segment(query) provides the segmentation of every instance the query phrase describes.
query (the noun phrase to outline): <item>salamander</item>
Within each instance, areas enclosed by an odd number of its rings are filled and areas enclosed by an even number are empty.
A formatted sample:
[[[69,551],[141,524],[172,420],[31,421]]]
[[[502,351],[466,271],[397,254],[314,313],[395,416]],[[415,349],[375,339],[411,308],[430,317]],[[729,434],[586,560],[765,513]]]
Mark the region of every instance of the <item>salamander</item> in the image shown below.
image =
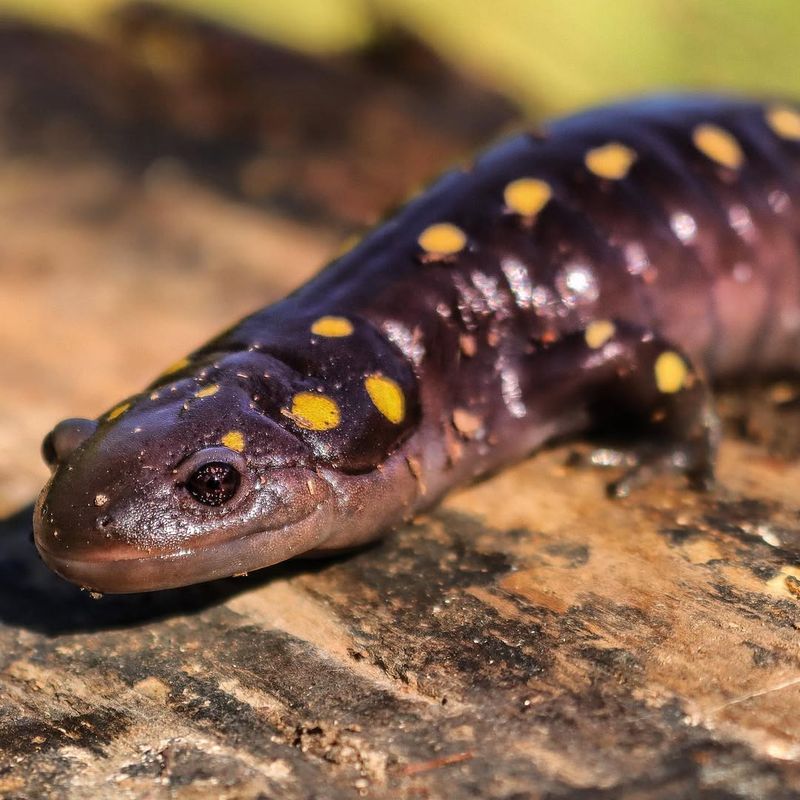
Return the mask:
[[[488,150],[467,168],[451,171],[284,300],[257,311],[167,369],[153,384],[96,419],[69,419],[58,424],[44,440],[43,453],[53,472],[35,507],[35,543],[46,564],[70,581],[101,592],[130,592],[174,587],[255,570],[295,556],[336,552],[365,543],[437,502],[447,490],[523,458],[557,438],[607,432],[624,434],[631,469],[611,488],[618,494],[665,468],[685,474],[694,486],[710,485],[719,433],[708,385],[715,379],[800,368],[800,110],[792,104],[713,96],[669,94],[592,109],[508,139]]]

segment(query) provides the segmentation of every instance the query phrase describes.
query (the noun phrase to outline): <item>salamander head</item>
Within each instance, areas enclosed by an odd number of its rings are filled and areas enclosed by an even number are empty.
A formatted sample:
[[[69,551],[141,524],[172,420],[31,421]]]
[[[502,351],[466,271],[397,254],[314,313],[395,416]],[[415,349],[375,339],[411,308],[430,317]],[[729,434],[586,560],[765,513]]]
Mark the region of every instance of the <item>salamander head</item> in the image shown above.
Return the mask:
[[[260,398],[250,377],[255,354],[239,354],[214,365],[211,383],[196,374],[170,381],[113,409],[98,420],[65,420],[46,437],[42,450],[54,473],[37,502],[34,519],[35,542],[44,561],[60,575],[87,588],[104,592],[129,592],[173,587],[254,570],[314,549],[331,534],[335,495],[312,447],[258,403],[280,405],[280,398]],[[263,379],[263,364],[256,365]]]

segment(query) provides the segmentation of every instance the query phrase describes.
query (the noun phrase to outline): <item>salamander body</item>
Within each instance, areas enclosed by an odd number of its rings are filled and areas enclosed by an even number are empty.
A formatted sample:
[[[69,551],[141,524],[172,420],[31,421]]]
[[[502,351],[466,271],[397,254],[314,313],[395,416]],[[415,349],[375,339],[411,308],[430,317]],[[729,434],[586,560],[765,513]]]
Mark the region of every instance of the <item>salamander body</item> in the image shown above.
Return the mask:
[[[95,420],[65,420],[48,435],[42,448],[54,472],[35,506],[35,543],[47,564],[68,579],[97,591],[123,592],[165,588],[246,572],[302,554],[341,550],[368,541],[432,504],[450,488],[526,456],[553,438],[605,430],[623,431],[636,441],[637,467],[617,489],[624,493],[635,477],[666,467],[679,469],[700,485],[711,479],[717,430],[706,379],[800,368],[800,112],[792,105],[713,97],[669,95],[596,109],[554,122],[540,134],[522,134],[489,150],[467,170],[451,172],[289,297],[252,315],[168,369],[152,385]]]

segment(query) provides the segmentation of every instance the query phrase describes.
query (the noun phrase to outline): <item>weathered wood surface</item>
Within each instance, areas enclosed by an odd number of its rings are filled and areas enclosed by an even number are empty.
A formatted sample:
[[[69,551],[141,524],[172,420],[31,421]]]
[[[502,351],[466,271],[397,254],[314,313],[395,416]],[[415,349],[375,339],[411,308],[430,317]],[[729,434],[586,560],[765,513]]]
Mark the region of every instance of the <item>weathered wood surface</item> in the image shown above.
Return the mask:
[[[35,147],[3,116],[4,157],[0,162],[0,510],[8,516],[0,525],[0,798],[244,798],[790,798],[800,796],[800,571],[799,466],[783,452],[797,453],[798,416],[774,401],[786,388],[757,395],[754,415],[735,393],[727,399],[729,429],[721,453],[719,491],[694,496],[676,482],[662,481],[622,503],[603,499],[604,475],[564,467],[567,448],[550,451],[451,497],[441,508],[374,547],[331,561],[292,563],[245,578],[152,595],[94,600],[47,572],[30,542],[30,503],[46,474],[38,459],[38,441],[54,420],[69,414],[95,414],[151,378],[159,368],[260,302],[277,297],[311,273],[336,246],[333,230],[250,208],[217,179],[162,161],[136,174],[121,167],[119,143],[67,159],[42,154],[49,124],[75,133],[74,123],[42,112],[24,123],[42,136]],[[32,76],[5,63],[4,104],[31,87]]]

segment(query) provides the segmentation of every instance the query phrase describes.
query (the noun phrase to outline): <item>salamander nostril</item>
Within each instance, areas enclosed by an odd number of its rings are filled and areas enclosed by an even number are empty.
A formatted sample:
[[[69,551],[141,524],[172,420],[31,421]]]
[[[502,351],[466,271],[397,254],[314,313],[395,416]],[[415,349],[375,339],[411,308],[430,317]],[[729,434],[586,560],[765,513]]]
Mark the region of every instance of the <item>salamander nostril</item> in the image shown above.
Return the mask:
[[[42,455],[46,463],[52,468],[63,462],[90,436],[97,430],[97,421],[79,418],[71,418],[58,423],[55,427],[45,438],[42,444]]]
[[[52,431],[46,435],[42,443],[41,452],[43,459],[48,466],[52,468],[56,466],[58,462],[54,442],[53,432]]]

